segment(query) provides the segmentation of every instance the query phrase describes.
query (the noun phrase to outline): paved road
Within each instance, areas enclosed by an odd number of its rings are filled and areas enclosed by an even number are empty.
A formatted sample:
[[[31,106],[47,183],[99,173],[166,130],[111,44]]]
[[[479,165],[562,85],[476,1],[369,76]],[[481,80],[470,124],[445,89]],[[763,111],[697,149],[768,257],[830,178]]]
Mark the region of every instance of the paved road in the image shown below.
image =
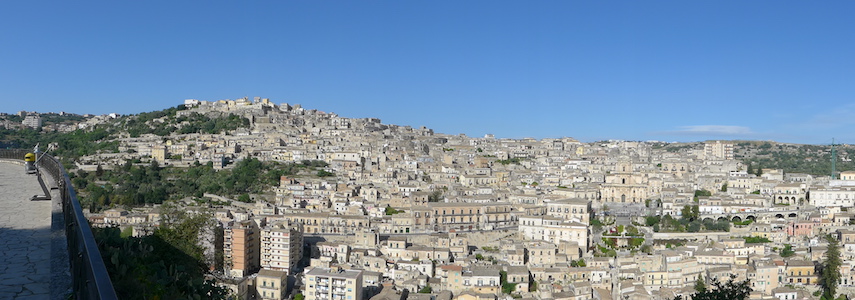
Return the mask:
[[[57,255],[66,250],[59,246],[52,247],[52,237],[55,245],[64,243],[63,232],[52,231],[52,204],[59,201],[30,201],[31,196],[42,193],[35,175],[26,175],[22,165],[0,160],[0,299],[55,299],[60,298],[69,291],[70,283],[61,283],[54,274],[68,276],[66,256],[64,273],[61,259],[57,259]],[[49,176],[45,180],[49,186],[53,182]],[[58,199],[58,193],[54,190],[54,199]],[[56,243],[58,236],[60,243]]]

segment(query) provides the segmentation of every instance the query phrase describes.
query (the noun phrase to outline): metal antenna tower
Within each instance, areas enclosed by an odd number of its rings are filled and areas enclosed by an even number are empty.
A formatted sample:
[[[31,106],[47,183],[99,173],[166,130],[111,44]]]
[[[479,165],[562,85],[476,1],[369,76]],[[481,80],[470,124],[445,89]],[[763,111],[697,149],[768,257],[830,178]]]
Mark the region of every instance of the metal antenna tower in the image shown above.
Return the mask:
[[[831,145],[831,179],[835,181],[836,167],[836,155],[835,142],[833,137]]]

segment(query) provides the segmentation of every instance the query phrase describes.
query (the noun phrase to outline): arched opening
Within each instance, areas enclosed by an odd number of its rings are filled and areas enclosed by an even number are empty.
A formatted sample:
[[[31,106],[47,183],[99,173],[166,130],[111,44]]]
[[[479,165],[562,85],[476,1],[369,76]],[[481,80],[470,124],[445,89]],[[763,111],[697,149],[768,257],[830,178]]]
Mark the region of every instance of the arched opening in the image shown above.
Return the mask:
[[[729,220],[725,217],[724,216],[717,218],[717,221],[725,221]]]
[[[752,221],[752,222],[756,221],[756,217],[752,215],[750,215],[745,218]]]
[[[797,214],[795,213],[790,213],[788,216],[788,217],[793,218],[797,217]]]
[[[782,214],[776,214],[775,216],[777,217],[775,218],[782,219],[784,218],[784,215]]]
[[[621,196],[621,202],[624,202],[625,204],[626,200],[626,196],[627,195],[623,194]]]
[[[738,216],[734,216],[732,219],[733,222],[740,222],[743,220]]]

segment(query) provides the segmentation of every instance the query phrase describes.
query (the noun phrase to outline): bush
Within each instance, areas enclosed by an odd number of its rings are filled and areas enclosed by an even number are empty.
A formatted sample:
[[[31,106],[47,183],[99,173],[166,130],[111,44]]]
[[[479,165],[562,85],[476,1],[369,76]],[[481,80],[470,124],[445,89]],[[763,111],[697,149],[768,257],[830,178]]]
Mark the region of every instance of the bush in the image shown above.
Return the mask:
[[[768,239],[769,238],[752,236],[753,237],[742,237],[744,238],[746,243],[768,243],[772,242]]]

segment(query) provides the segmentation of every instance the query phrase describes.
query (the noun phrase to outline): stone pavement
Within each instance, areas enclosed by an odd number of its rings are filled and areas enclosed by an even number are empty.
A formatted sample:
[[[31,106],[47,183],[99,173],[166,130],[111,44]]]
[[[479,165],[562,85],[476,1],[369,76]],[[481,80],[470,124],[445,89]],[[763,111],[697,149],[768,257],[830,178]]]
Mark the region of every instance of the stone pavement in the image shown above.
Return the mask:
[[[53,200],[43,201],[30,201],[31,196],[42,193],[36,177],[25,173],[23,165],[12,161],[0,160],[0,299],[64,299],[70,292],[70,286],[67,255],[61,216],[52,231],[52,218],[56,219],[51,212],[61,212],[58,190],[52,190]],[[55,186],[54,180],[48,175],[42,175],[48,187]]]

